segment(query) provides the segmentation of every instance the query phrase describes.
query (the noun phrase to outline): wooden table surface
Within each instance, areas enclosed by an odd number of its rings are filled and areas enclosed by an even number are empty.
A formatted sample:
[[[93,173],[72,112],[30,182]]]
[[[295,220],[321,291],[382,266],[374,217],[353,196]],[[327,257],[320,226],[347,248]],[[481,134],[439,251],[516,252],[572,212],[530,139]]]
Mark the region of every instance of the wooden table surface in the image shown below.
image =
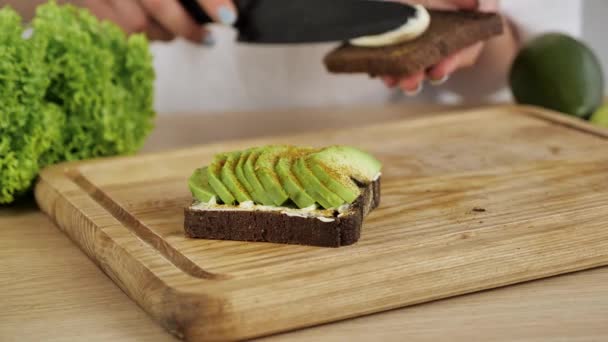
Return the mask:
[[[173,340],[116,286],[32,204],[26,203],[0,210],[0,341],[63,341],[68,340],[107,341],[168,341]],[[608,341],[608,267],[586,271],[444,300],[269,337],[261,340],[308,340],[459,341],[479,340],[484,341]],[[446,108],[410,107],[361,108],[357,109],[192,115],[169,115],[159,117],[156,130],[143,150],[147,152],[206,143],[219,140],[291,133],[331,126],[360,125],[364,123],[415,117]]]

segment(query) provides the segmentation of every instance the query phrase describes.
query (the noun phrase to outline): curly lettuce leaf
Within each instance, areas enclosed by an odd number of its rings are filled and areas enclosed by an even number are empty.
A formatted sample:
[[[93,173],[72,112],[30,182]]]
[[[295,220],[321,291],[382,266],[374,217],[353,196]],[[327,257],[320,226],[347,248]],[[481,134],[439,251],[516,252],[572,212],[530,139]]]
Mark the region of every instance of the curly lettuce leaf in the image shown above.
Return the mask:
[[[153,91],[154,73],[147,41],[142,35],[126,36],[118,27],[109,22],[100,22],[88,12],[69,5],[61,6],[51,3],[38,8],[33,24],[36,39],[48,41],[45,60],[49,68],[51,82],[46,95],[48,101],[58,104],[64,109],[66,117],[65,146],[61,159],[72,160],[137,152],[151,128],[154,114],[153,107]]]
[[[137,35],[128,37],[116,26],[108,22],[100,22],[86,11],[72,6],[60,6],[53,1],[38,8],[36,17],[32,23],[33,35],[26,37],[25,28],[18,14],[7,6],[0,10],[0,204],[10,203],[21,194],[29,190],[41,167],[57,162],[132,153],[137,151],[152,128],[153,116],[153,90],[154,74],[151,57],[145,37]]]
[[[61,127],[63,123],[63,115],[57,106],[44,101],[45,92],[50,82],[46,66],[43,60],[44,43],[27,41],[23,37],[24,31],[19,14],[7,7],[0,10],[0,203],[10,203],[18,196],[29,189],[41,167],[53,159],[52,155],[62,139]]]

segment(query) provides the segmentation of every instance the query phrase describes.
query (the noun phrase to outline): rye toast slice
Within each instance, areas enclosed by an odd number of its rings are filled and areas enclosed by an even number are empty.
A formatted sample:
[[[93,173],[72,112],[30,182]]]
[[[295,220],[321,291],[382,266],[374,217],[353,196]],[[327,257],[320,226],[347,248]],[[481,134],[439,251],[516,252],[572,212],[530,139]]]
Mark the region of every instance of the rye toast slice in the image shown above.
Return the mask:
[[[415,40],[385,47],[358,47],[346,43],[332,51],[325,57],[324,62],[328,71],[334,73],[366,73],[373,76],[380,75],[392,75],[409,76],[433,66],[446,57],[462,49],[479,42],[486,40],[503,33],[503,21],[499,14],[474,12],[429,10],[431,21],[430,25],[426,32]]]
[[[348,210],[340,214],[336,210],[333,215],[321,220],[316,217],[303,217],[284,213],[279,210],[268,211],[243,209],[233,206],[224,206],[201,208],[195,204],[185,209],[185,218],[184,227],[187,236],[193,238],[220,240],[229,240],[304,245],[324,247],[340,247],[354,244],[359,240],[364,217],[371,211],[380,205],[380,177],[366,186],[361,186],[361,195],[349,206]]]

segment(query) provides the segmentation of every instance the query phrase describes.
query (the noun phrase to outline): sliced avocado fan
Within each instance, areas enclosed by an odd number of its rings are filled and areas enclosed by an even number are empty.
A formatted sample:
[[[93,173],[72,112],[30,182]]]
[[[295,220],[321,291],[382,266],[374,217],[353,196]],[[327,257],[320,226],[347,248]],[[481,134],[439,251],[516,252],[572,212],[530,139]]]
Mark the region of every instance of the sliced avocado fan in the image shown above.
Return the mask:
[[[189,179],[188,184],[193,196],[199,201],[208,202],[217,197],[225,204],[232,205],[249,201],[266,206],[284,206],[290,199],[298,208],[307,208],[317,204],[326,209],[336,208],[344,204],[353,203],[361,194],[360,186],[371,183],[380,173],[381,163],[371,155],[354,147],[344,146],[332,146],[320,149],[287,145],[271,145],[239,151],[235,151],[216,155],[208,167],[197,169]]]

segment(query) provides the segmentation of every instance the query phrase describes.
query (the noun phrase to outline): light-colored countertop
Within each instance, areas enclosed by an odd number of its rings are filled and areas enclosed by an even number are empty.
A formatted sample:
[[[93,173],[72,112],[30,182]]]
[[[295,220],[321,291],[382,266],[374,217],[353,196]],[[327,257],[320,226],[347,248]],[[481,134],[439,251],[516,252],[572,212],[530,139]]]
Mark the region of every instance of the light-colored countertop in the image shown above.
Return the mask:
[[[0,209],[0,341],[55,341],[76,340],[99,341],[169,341],[173,339],[138,307],[31,203]],[[263,340],[308,340],[456,341],[608,341],[608,267],[591,270],[425,304],[270,337]],[[386,108],[303,111],[289,111],[266,113],[235,113],[212,115],[159,116],[156,129],[143,151],[150,152],[228,139],[281,134],[324,128],[416,117],[443,108],[385,107]]]

